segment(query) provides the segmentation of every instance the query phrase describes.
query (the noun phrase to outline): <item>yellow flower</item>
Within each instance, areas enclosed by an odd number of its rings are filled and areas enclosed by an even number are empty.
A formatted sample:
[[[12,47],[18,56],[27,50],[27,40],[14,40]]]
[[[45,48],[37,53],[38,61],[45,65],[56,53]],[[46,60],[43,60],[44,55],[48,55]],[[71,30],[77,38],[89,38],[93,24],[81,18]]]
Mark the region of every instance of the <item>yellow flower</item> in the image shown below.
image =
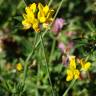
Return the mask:
[[[36,32],[39,32],[40,28],[39,30],[39,22],[36,17],[36,9],[37,11],[36,4],[34,3],[25,8],[26,14],[24,12],[23,16],[24,20],[22,22],[23,27],[24,25],[24,29],[28,29],[32,27]]]
[[[20,63],[19,62],[16,66],[16,69],[19,71],[21,71],[23,68],[22,64]]]
[[[36,32],[40,32],[39,23],[37,19],[34,19],[34,22],[32,28],[33,26],[33,28]]]
[[[35,13],[37,9],[36,6],[36,4],[34,3],[32,4],[31,4],[25,8],[26,13],[29,14],[31,13],[29,12],[31,12]]]
[[[77,69],[75,69],[74,72],[74,79],[78,79],[80,74],[80,71]]]
[[[75,56],[69,56],[69,66],[71,69],[75,69],[76,67]]]
[[[67,70],[67,74],[66,81],[69,81],[73,79],[78,79],[80,74],[80,72],[77,68],[76,70],[76,65],[75,56],[69,56],[69,68]]]
[[[84,66],[84,70],[86,71],[90,68],[91,64],[90,62],[86,62]]]
[[[68,68],[67,73],[66,81],[69,81],[73,79],[73,74],[72,70],[69,70]]]
[[[80,69],[86,71],[90,68],[91,64],[90,62],[86,62],[82,59],[81,58],[80,63],[82,68]]]
[[[31,4],[25,8],[25,12],[27,12],[23,14],[24,21],[23,19],[22,22],[23,27],[24,25],[24,29],[26,29],[33,28],[36,32],[40,32],[40,26],[41,24],[43,28],[47,28],[49,23],[53,21],[52,15],[53,15],[54,10],[49,8],[49,6],[48,5],[44,6],[40,3],[39,3],[37,7],[36,4],[36,3],[32,3],[34,4]]]
[[[27,21],[29,20],[26,19],[22,21],[22,25],[24,26],[24,29],[29,29],[31,27],[31,23]]]
[[[35,13],[37,9],[36,7],[36,3],[34,3],[30,5],[30,9],[34,12],[32,13]]]
[[[40,3],[38,5],[39,12],[38,13],[38,20],[41,22],[39,23],[44,23],[47,22],[45,23],[50,22],[54,19],[52,19],[52,14],[53,16],[54,10],[53,9],[49,9],[49,6],[48,5],[44,6]]]
[[[78,79],[80,74],[80,71],[77,69],[71,70],[73,69],[67,69],[67,74],[66,81],[69,81],[73,79]]]

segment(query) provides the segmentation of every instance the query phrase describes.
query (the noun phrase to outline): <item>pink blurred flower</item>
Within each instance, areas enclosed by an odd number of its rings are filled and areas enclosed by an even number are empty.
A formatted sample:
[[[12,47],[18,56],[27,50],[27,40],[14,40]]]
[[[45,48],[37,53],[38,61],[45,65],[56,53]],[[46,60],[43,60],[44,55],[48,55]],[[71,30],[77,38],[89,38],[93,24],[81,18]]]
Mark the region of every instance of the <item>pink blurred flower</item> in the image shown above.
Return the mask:
[[[63,42],[59,42],[58,45],[58,47],[62,53],[64,53],[69,54],[71,49],[73,48],[74,44],[71,40],[70,42],[69,42],[65,45]]]
[[[69,37],[71,37],[75,35],[77,33],[73,31],[69,31],[71,32],[65,32],[65,35]]]
[[[65,47],[64,43],[62,42],[61,41],[58,45],[58,48],[62,51],[60,52],[64,53]]]
[[[63,26],[65,22],[65,20],[61,18],[57,18],[54,22],[52,28],[52,32],[55,32],[53,33],[58,34],[63,27]]]
[[[73,41],[69,41],[67,44],[65,51],[68,55],[70,51],[73,47],[74,45],[74,42]]]

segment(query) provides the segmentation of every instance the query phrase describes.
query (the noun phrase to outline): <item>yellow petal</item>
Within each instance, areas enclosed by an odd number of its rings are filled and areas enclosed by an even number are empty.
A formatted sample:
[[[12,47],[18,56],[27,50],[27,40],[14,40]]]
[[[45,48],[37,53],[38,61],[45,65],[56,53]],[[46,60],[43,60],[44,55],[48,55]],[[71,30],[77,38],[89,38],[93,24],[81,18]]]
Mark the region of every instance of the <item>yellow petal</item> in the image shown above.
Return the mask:
[[[31,23],[33,23],[33,22],[35,18],[34,13],[32,12],[29,13],[31,14],[27,14],[27,21]]]
[[[39,12],[38,12],[38,18],[40,22],[41,13]]]
[[[51,11],[50,9],[47,15],[47,18],[52,18],[53,13],[54,15],[54,10],[51,9]]]
[[[28,29],[32,26],[31,25],[27,20],[23,20],[22,23],[22,24],[24,27],[24,29]]]
[[[38,24],[36,23],[34,23],[32,27],[33,27],[33,28],[37,33],[39,31]]]
[[[29,14],[30,14],[31,10],[29,6],[25,8],[26,13]]]
[[[40,3],[39,2],[38,7],[39,11],[43,11],[44,6]]]
[[[19,71],[21,71],[23,68],[22,64],[20,63],[19,62],[16,66],[16,69]]]
[[[80,71],[76,69],[75,71],[74,69],[74,79],[78,79],[80,74]]]
[[[75,69],[76,67],[75,56],[69,56],[69,62],[70,62],[69,66],[71,69]]]
[[[47,4],[43,9],[43,11],[45,14],[46,16],[49,10],[49,8]]]
[[[36,3],[34,3],[30,5],[30,9],[34,12],[36,12]]]
[[[39,32],[40,31],[39,24],[38,20],[36,19],[35,18],[32,28],[33,26],[33,29],[37,32]]]
[[[66,82],[67,81],[69,81],[73,79],[73,74],[72,70],[68,69],[67,72]]]
[[[42,23],[46,22],[46,18],[44,17],[40,17],[40,23]]]
[[[24,12],[23,17],[25,20],[27,17],[27,16]]]
[[[89,62],[85,63],[85,64],[83,68],[86,72],[89,68],[90,68],[91,64],[92,63]]]

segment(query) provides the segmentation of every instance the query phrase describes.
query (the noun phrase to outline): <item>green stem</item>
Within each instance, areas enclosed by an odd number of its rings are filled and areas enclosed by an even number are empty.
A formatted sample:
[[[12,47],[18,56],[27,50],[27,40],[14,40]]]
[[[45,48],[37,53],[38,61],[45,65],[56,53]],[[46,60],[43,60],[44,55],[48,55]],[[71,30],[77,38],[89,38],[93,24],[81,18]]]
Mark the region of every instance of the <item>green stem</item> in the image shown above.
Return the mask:
[[[25,60],[24,73],[24,83],[25,83],[27,72],[28,66],[28,62],[33,54],[35,49],[35,45],[37,40],[37,37],[38,33],[35,34],[35,39],[33,47],[33,49],[29,55],[28,56],[26,60]]]
[[[27,6],[26,0],[23,0],[24,4]]]
[[[68,92],[72,87],[74,84],[76,80],[77,79],[73,79],[69,86],[64,93],[63,96],[66,96]]]
[[[95,32],[95,29],[91,26],[93,25],[88,22],[86,22],[86,24],[90,30],[90,31]]]
[[[0,7],[4,1],[5,0],[1,0],[0,3]]]
[[[56,42],[56,40],[53,40],[53,42],[50,55],[49,59],[49,63],[47,64],[50,64],[52,59],[52,57],[54,50]]]
[[[46,64],[45,63],[47,71],[49,80],[51,87],[52,91],[52,95],[55,96],[52,84],[50,76],[49,68],[48,63],[46,56],[45,50],[44,47],[43,38],[41,34],[40,33],[40,37],[43,50],[45,60]]]
[[[62,5],[64,1],[65,0],[61,0],[61,1],[56,12],[54,16],[54,20],[55,19]]]
[[[40,69],[40,65],[41,64],[37,63],[37,81],[36,92],[36,96],[39,96],[39,91],[38,91],[40,86],[39,81],[39,75]],[[38,55],[41,56],[41,48],[39,48],[39,50]],[[40,57],[39,59],[41,60]]]
[[[48,4],[49,7],[52,3],[53,1],[54,0],[50,0]]]

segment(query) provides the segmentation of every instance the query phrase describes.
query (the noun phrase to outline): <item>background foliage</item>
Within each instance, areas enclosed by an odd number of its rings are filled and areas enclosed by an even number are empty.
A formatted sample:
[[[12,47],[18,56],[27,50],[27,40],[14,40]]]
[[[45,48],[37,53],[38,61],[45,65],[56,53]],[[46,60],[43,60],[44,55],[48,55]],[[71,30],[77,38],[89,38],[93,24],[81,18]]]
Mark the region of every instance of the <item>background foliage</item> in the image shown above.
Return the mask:
[[[28,63],[28,69],[25,82],[24,84],[22,83],[24,80],[24,71],[25,61],[28,56],[33,49],[34,45],[34,41],[36,33],[32,30],[22,30],[22,23],[21,25],[22,18],[22,14],[26,5],[24,3],[29,4],[33,2],[41,2],[45,4],[49,2],[48,0],[42,1],[44,0],[26,0],[26,3],[22,0],[0,0],[0,96],[20,96],[18,95],[25,96],[51,96],[52,94],[51,90],[51,86],[48,79],[48,73],[46,69],[44,54],[42,50],[43,50],[41,43],[39,45],[34,52],[34,53],[31,58],[27,63]],[[43,39],[45,48],[46,57],[49,63],[48,67],[49,65],[50,76],[55,94],[55,96],[62,96],[62,95],[69,85],[71,83],[66,81],[66,67],[64,67],[64,62],[62,62],[62,56],[64,55],[58,47],[59,42],[63,42],[66,48],[70,42],[74,42],[74,46],[68,51],[68,54],[72,54],[78,57],[84,58],[88,58],[88,59],[92,64],[87,78],[85,75],[84,79],[78,80],[68,93],[68,96],[96,96],[96,1],[94,0],[64,0],[64,1],[57,16],[57,18],[62,18],[65,20],[65,24],[63,28],[59,33],[59,35],[55,35],[51,30],[47,32]],[[56,11],[61,0],[53,0],[51,7],[53,7],[55,11]],[[16,64],[20,62],[23,66],[23,70],[19,72],[16,69]],[[39,39],[39,34],[38,32],[38,37],[36,43]],[[67,34],[71,32],[71,36]]]

